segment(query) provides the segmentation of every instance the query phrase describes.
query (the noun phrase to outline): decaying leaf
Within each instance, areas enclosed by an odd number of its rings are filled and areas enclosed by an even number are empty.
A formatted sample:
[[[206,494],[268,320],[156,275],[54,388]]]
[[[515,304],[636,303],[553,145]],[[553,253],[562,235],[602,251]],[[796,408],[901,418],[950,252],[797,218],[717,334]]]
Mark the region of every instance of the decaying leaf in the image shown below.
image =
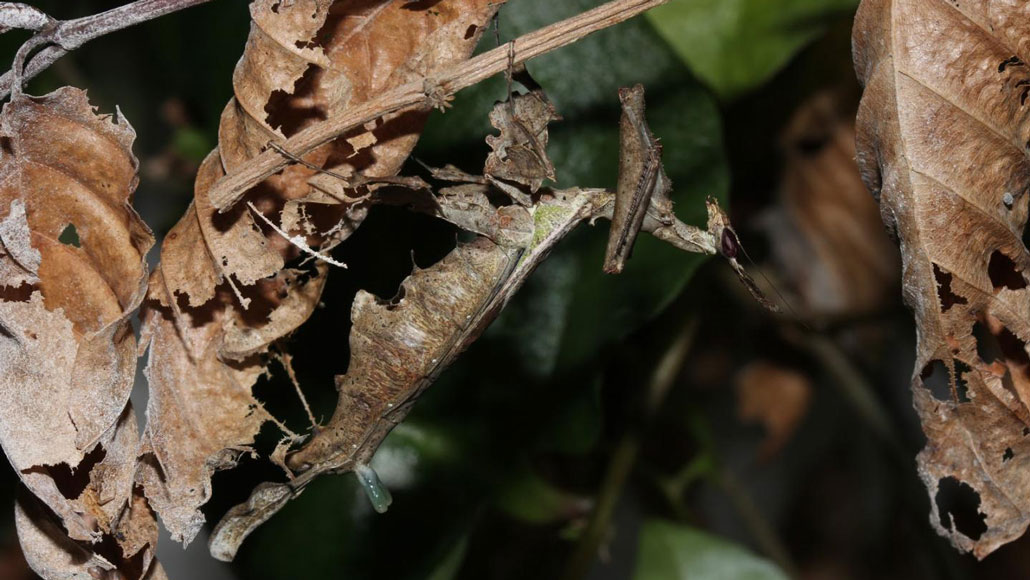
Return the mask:
[[[145,256],[154,239],[130,204],[138,163],[130,150],[136,134],[123,118],[96,115],[82,90],[66,88],[38,98],[16,93],[0,114],[0,134],[4,144],[0,162],[0,245],[0,441],[9,460],[40,505],[31,513],[19,511],[22,546],[33,569],[49,578],[74,576],[77,565],[125,570],[126,577],[139,578],[150,568],[157,536],[155,517],[133,486],[138,438],[135,415],[128,402],[136,366],[136,342],[128,320],[143,298],[148,277]],[[55,543],[32,531],[48,526]],[[73,558],[64,547],[73,545],[86,556]]]
[[[427,113],[401,110],[310,152],[302,160],[254,188],[233,211],[219,215],[206,194],[214,182],[267,148],[306,127],[366,101],[387,89],[431,75],[434,70],[468,58],[486,25],[501,3],[493,0],[457,0],[439,3],[409,3],[398,0],[256,0],[251,4],[252,30],[233,79],[235,98],[225,107],[219,129],[219,146],[203,163],[196,180],[194,204],[166,238],[149,297],[144,332],[151,342],[148,369],[151,391],[140,482],[174,538],[188,543],[204,522],[198,508],[210,498],[210,477],[215,470],[232,466],[240,454],[247,451],[261,425],[270,418],[250,390],[267,368],[269,345],[303,324],[317,304],[327,274],[325,266],[303,261],[302,247],[319,254],[351,235],[367,213],[368,192],[379,187],[375,180],[395,175],[416,142]]]
[[[916,315],[918,347],[911,388],[928,443],[918,457],[919,471],[932,497],[932,525],[956,546],[981,558],[1022,534],[1030,521],[1030,378],[1026,343],[1030,338],[1030,290],[1026,289],[1030,258],[1021,238],[1027,219],[1030,178],[1030,112],[1027,107],[1030,22],[1023,2],[951,2],[924,0],[864,0],[854,28],[855,66],[866,88],[858,118],[858,159],[866,184],[880,200],[882,218],[899,239],[904,266],[904,295]],[[976,507],[955,518],[955,505],[963,503]],[[940,393],[931,390],[935,382],[944,383]]]
[[[498,136],[487,136],[486,141],[493,151],[488,155],[484,168],[484,174],[490,178],[513,182],[527,186],[531,193],[535,193],[546,179],[555,180],[554,167],[546,153],[549,123],[560,118],[542,90],[538,88],[524,94],[517,94],[494,107],[489,116],[491,124],[501,132]]]

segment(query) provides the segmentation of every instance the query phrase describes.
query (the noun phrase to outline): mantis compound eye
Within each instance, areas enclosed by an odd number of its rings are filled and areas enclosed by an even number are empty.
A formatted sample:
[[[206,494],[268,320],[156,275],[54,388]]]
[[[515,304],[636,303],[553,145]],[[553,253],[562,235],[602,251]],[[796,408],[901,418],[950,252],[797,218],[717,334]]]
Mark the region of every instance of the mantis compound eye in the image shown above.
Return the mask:
[[[730,228],[725,228],[722,233],[721,240],[721,251],[724,256],[729,259],[736,259],[740,251],[740,245],[734,232]]]

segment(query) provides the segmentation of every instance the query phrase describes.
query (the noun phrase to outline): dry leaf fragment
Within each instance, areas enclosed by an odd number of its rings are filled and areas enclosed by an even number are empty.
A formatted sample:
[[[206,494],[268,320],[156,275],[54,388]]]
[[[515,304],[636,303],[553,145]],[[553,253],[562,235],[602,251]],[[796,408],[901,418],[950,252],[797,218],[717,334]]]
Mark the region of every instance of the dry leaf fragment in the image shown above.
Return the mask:
[[[812,394],[811,381],[804,374],[771,362],[758,360],[749,364],[736,375],[735,381],[738,415],[743,422],[760,422],[766,430],[766,436],[758,451],[759,459],[765,460],[775,456],[789,440],[808,410]]]
[[[0,250],[5,255],[5,259],[0,259],[0,279],[4,286],[13,288],[26,284],[35,284],[39,282],[38,273],[42,258],[38,250],[31,246],[31,234],[25,212],[25,203],[19,199],[15,199],[11,203],[7,217],[0,221]]]
[[[1024,533],[1030,520],[1030,427],[1026,388],[1027,342],[1030,338],[1030,290],[1026,289],[1030,256],[1021,239],[1026,222],[1030,182],[1030,112],[1027,107],[1029,21],[1024,2],[951,2],[924,0],[864,0],[854,28],[855,67],[866,88],[858,118],[858,160],[866,184],[880,200],[883,219],[902,245],[904,297],[915,313],[919,339],[911,389],[928,443],[918,457],[919,471],[931,494],[932,525],[958,548],[981,558]],[[956,493],[976,507],[969,518],[953,518],[947,495]],[[949,393],[936,397],[927,387],[934,375],[947,377]]]
[[[554,167],[546,152],[548,137],[548,124],[561,118],[542,90],[538,89],[524,94],[514,94],[508,100],[496,104],[489,116],[491,124],[501,132],[498,136],[486,136],[486,141],[493,151],[488,155],[484,168],[484,175],[498,179],[526,185],[533,194],[539,189],[544,179],[555,180]]]

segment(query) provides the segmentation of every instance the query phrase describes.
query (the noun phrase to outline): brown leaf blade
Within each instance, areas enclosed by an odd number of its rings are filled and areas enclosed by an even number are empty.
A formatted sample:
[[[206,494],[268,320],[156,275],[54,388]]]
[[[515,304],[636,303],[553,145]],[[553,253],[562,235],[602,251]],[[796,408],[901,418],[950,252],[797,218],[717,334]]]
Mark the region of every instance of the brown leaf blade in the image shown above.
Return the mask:
[[[1022,3],[864,0],[857,16],[854,34],[856,70],[866,87],[858,118],[858,158],[866,184],[880,200],[882,217],[900,241],[904,266],[904,295],[915,313],[918,330],[917,358],[912,383],[916,408],[929,441],[919,456],[919,471],[931,493],[934,527],[957,547],[981,558],[1022,534],[1030,521],[1030,452],[1024,434],[1030,421],[1026,342],[1030,339],[1030,294],[1026,287],[1030,256],[1021,239],[1026,222],[1030,168],[1027,152],[1030,141],[1030,116],[1026,104],[1029,21]],[[968,500],[977,507],[969,519],[955,518],[948,495]],[[935,377],[941,377],[943,392],[931,391]]]
[[[52,545],[31,526],[20,526],[22,546],[33,568],[48,578],[75,573],[61,562],[71,544],[87,555],[86,562],[105,570],[125,568],[127,577],[140,577],[150,566],[157,534],[156,519],[133,488],[138,436],[134,412],[128,402],[135,374],[136,343],[128,318],[141,302],[148,281],[145,257],[154,239],[130,204],[138,163],[130,150],[136,133],[122,118],[96,115],[82,90],[65,88],[39,98],[17,93],[0,113],[0,132],[5,146],[0,161],[0,235],[0,393],[0,445],[60,537]],[[136,575],[125,565],[136,561]]]

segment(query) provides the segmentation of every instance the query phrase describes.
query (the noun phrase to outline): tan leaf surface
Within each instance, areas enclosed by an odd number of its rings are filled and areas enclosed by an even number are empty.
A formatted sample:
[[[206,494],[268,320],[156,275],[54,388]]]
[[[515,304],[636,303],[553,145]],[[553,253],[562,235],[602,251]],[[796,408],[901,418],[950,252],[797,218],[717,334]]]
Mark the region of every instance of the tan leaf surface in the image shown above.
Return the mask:
[[[392,176],[398,171],[417,140],[426,116],[425,112],[401,112],[310,152],[304,159],[256,187],[227,214],[217,214],[206,193],[217,179],[300,129],[363,102],[392,87],[431,75],[436,68],[467,59],[500,2],[489,0],[450,0],[427,7],[399,0],[293,0],[257,0],[251,4],[252,29],[234,77],[235,98],[225,107],[219,130],[219,146],[203,163],[196,182],[194,203],[166,239],[150,297],[145,332],[151,338],[149,423],[145,435],[148,455],[141,481],[175,539],[189,542],[204,521],[198,509],[209,497],[212,471],[233,465],[269,416],[251,396],[251,387],[266,370],[268,345],[297,328],[311,314],[326,279],[325,266],[298,266],[302,246],[318,251],[347,237],[365,217],[364,189],[358,191],[326,187],[317,167],[358,178]],[[289,241],[275,229],[304,240],[303,244]],[[270,226],[251,212],[251,204],[269,220]]]
[[[128,401],[135,373],[136,344],[128,318],[141,302],[148,281],[145,257],[154,240],[130,204],[138,163],[130,150],[136,134],[123,119],[96,115],[82,90],[65,88],[40,98],[16,94],[0,116],[4,149],[0,162],[0,233],[0,368],[0,444],[28,489],[42,501],[61,537],[56,545],[36,542],[29,526],[20,540],[33,569],[46,576],[60,545],[78,542],[79,549],[116,567],[132,559],[140,564],[138,578],[150,564],[157,533],[156,521],[146,504],[133,495],[133,477],[139,441],[134,413]]]
[[[1030,413],[1030,378],[1026,343],[1030,338],[1030,292],[1026,287],[1030,256],[1021,240],[1028,213],[1030,114],[1027,107],[1030,42],[1030,6],[1024,2],[947,2],[943,0],[864,0],[857,16],[854,34],[856,70],[866,87],[858,119],[858,158],[865,182],[880,200],[882,217],[900,242],[904,266],[904,294],[916,317],[919,344],[911,388],[928,443],[918,457],[919,471],[932,496],[932,524],[956,546],[981,558],[1022,534],[1030,521]],[[950,509],[949,494],[976,504],[976,513],[961,519]],[[944,377],[944,392],[931,391],[935,377]]]

